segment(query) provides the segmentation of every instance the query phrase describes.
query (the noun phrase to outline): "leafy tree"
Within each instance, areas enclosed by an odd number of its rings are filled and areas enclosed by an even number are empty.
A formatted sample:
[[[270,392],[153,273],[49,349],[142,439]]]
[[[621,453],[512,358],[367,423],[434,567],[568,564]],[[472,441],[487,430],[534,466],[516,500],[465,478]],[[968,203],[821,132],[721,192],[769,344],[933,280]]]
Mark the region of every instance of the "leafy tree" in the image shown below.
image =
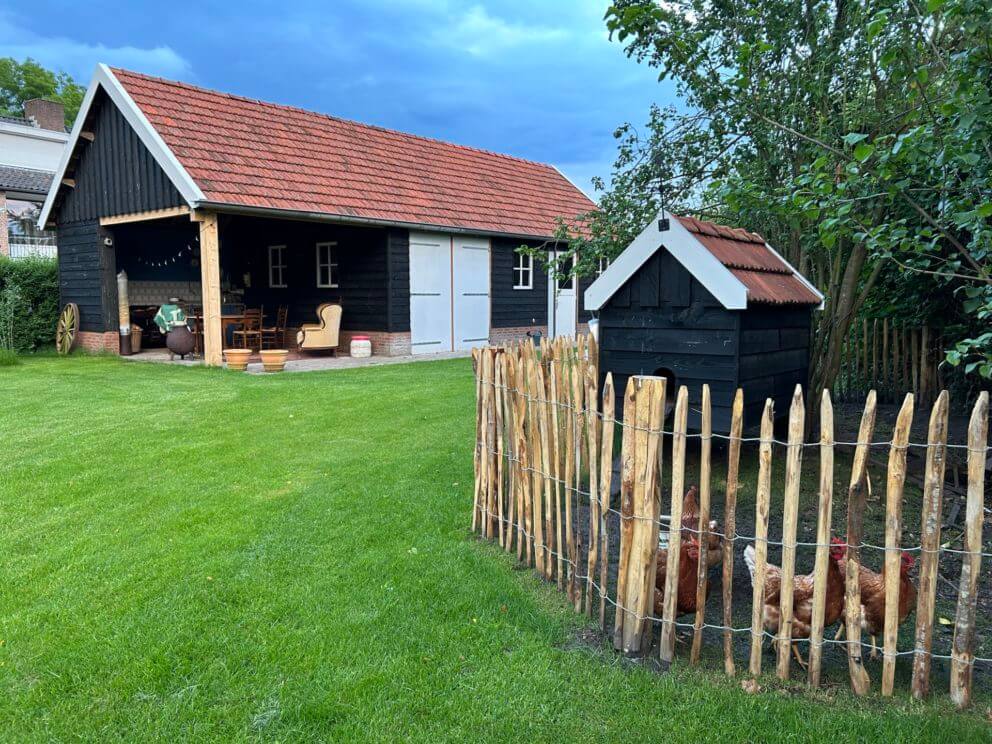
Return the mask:
[[[685,111],[654,109],[645,135],[625,126],[618,131],[620,150],[611,185],[603,190],[600,212],[584,216],[584,231],[562,223],[558,237],[579,253],[580,270],[604,255],[616,255],[657,210],[659,181],[668,184],[671,207],[760,232],[827,295],[825,310],[816,316],[811,369],[811,406],[836,377],[850,326],[882,279],[917,277],[930,285],[936,298],[956,297],[965,322],[948,361],[966,363],[968,371],[992,376],[992,334],[979,332],[992,314],[990,243],[992,136],[992,7],[984,0],[931,0],[924,7],[916,0],[724,0],[673,0],[659,4],[646,0],[616,0],[606,13],[607,26],[631,57],[657,67],[661,77],[675,81]]]
[[[20,63],[12,57],[0,58],[0,114],[11,116],[22,116],[24,102],[34,98],[42,98],[61,102],[64,106],[66,126],[72,125],[85,93],[85,88],[77,83],[64,71],[54,72],[45,68],[29,57]]]

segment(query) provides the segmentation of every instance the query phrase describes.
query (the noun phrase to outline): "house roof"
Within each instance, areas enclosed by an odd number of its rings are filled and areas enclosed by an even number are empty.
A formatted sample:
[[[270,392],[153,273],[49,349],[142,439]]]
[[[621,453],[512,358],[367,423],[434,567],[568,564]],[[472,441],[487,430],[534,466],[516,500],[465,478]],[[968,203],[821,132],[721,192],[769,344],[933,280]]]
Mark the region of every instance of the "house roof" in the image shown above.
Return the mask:
[[[748,289],[748,303],[814,305],[819,305],[823,298],[757,234],[738,228],[731,228],[691,217],[676,217],[691,234]]]
[[[552,166],[483,150],[443,142],[295,108],[222,93],[101,65],[95,76],[132,123],[152,130],[138,133],[193,208],[200,207],[290,211],[337,218],[535,237],[552,237],[559,217],[570,219],[595,207],[594,203]]]
[[[732,228],[693,218],[671,216],[668,230],[662,232],[655,218],[585,292],[586,309],[599,309],[661,248],[668,250],[727,310],[742,310],[757,304],[820,306],[824,296],[758,235],[739,228]]]
[[[7,191],[43,195],[48,192],[54,175],[50,172],[4,165],[0,165],[0,191]]]

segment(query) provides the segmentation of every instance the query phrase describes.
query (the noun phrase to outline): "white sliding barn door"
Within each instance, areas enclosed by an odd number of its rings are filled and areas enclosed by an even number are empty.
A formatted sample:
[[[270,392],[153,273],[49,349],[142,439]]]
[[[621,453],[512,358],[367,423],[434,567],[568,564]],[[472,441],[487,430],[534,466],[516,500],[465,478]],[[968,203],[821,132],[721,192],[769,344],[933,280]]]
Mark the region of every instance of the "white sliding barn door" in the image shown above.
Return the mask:
[[[410,301],[411,345],[413,354],[435,353],[452,350],[451,297],[451,243],[449,235],[410,232]]]
[[[456,236],[453,240],[452,266],[453,286],[453,337],[455,350],[466,350],[488,343],[490,319],[490,256],[488,239]]]
[[[560,281],[555,281],[554,277],[549,274],[549,289],[548,293],[549,301],[549,333],[550,337],[567,336],[575,336],[577,323],[577,304],[576,277],[572,275]],[[552,258],[561,257],[561,253],[552,253]]]

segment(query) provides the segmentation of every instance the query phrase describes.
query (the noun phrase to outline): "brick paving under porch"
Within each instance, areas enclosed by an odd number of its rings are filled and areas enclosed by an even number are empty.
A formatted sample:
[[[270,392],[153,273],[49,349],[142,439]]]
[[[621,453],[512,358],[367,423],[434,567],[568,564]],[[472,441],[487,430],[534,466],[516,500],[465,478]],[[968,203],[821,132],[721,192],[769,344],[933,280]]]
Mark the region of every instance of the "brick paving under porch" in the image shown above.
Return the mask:
[[[285,372],[304,372],[397,364],[469,357],[470,351],[445,352],[433,354],[390,356],[374,356],[363,358],[354,358],[347,355],[334,356],[329,354],[301,353],[291,349],[285,367]],[[204,364],[201,358],[171,359],[168,351],[163,348],[153,348],[128,356],[120,357],[126,361],[172,364],[184,366],[195,366]],[[260,356],[254,352],[249,361],[248,372],[254,374],[263,374]]]

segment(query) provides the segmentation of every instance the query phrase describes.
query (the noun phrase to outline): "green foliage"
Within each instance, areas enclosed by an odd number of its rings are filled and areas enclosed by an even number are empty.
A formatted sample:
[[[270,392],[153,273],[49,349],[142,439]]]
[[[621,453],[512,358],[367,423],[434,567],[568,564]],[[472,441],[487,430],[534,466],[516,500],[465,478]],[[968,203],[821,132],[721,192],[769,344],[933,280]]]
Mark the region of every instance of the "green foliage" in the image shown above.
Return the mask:
[[[53,344],[59,308],[58,268],[55,259],[33,257],[15,260],[0,256],[0,347],[12,349],[23,352],[36,350]]]
[[[21,360],[14,350],[0,347],[0,367],[4,367],[15,366],[21,364]]]
[[[940,321],[945,338],[967,359],[969,373],[984,373],[991,349],[977,302],[964,302],[966,287],[984,293],[991,283],[989,252],[992,247],[992,35],[992,6],[983,0],[948,0],[921,5],[910,0],[873,0],[861,3],[784,0],[677,1],[617,0],[606,12],[607,27],[632,58],[658,67],[661,79],[673,80],[685,109],[653,113],[647,132],[630,154],[622,149],[617,165],[624,173],[603,196],[604,211],[649,218],[657,203],[635,187],[659,175],[671,188],[672,207],[759,231],[828,296],[814,337],[812,383],[815,393],[832,383],[850,324],[865,307],[905,307],[909,316]],[[578,234],[571,236],[578,250],[604,250],[603,242]],[[918,301],[914,307],[892,301],[910,287]],[[612,253],[621,249],[631,232],[617,229]],[[596,219],[609,225],[624,222],[608,214]],[[638,216],[626,198],[647,206]]]
[[[67,126],[71,126],[80,107],[85,91],[84,87],[76,83],[70,75],[62,71],[54,72],[45,68],[30,57],[20,62],[11,57],[0,58],[0,115],[21,116],[23,112],[23,102],[37,97],[61,102],[65,110],[65,121]]]

